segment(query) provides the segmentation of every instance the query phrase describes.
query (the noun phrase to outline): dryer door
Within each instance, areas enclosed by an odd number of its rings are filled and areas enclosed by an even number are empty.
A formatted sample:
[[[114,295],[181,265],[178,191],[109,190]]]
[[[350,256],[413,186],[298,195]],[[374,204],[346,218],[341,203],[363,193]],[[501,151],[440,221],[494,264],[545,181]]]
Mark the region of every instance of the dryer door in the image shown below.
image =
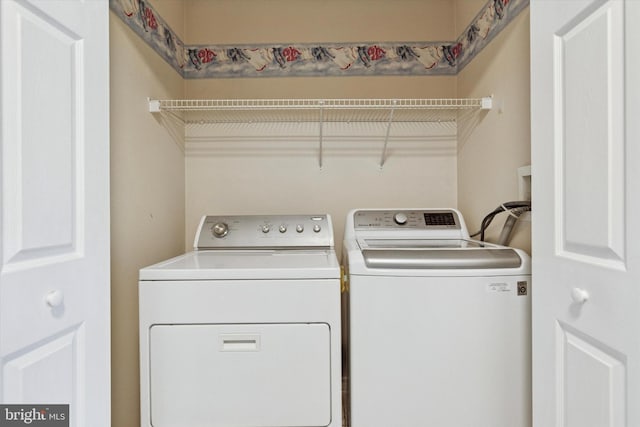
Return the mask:
[[[305,324],[154,325],[150,329],[150,356],[151,424],[155,427],[173,427],[194,426],[223,427],[240,426],[252,427],[275,426],[326,426],[331,422],[330,357],[330,327],[323,323]]]

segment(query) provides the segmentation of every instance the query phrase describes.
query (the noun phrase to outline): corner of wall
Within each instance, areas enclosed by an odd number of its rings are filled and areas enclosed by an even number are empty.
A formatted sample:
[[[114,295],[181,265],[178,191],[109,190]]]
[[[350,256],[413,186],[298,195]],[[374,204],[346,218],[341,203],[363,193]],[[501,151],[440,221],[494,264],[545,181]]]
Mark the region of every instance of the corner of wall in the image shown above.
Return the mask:
[[[138,337],[137,331],[138,317],[138,272],[140,268],[178,254],[184,251],[185,193],[183,152],[166,131],[148,111],[147,97],[184,97],[184,80],[119,19],[115,19],[112,13],[110,21],[110,56],[111,176],[111,229],[112,361],[112,423],[119,426],[139,424],[139,402]]]
[[[459,137],[458,158],[458,205],[464,216],[471,231],[477,231],[484,216],[502,203],[518,199],[518,181],[517,168],[530,164],[530,105],[529,80],[530,71],[529,48],[529,12],[527,8],[505,30],[458,75],[456,81],[458,97],[472,97],[490,93],[494,95],[495,108],[489,112],[467,137]],[[530,222],[520,221],[511,244],[531,253]],[[491,226],[487,237],[487,241],[495,241],[500,232],[503,220],[498,217]]]

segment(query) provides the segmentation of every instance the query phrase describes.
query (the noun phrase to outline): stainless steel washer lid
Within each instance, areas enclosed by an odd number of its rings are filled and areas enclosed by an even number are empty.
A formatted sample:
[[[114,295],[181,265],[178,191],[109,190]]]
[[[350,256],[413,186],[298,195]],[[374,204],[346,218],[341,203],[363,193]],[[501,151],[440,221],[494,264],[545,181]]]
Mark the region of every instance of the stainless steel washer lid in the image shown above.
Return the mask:
[[[412,277],[467,277],[510,276],[531,274],[531,260],[528,254],[520,249],[506,247],[470,239],[463,217],[457,210],[448,208],[422,209],[364,209],[352,210],[346,217],[343,255],[347,265],[349,276]]]
[[[411,250],[406,251],[388,250],[364,250],[363,255],[366,266],[370,268],[397,269],[447,269],[451,270],[462,269],[488,269],[517,268],[521,266],[522,260],[514,250],[508,249],[456,250],[458,251],[431,249]]]
[[[522,260],[516,251],[510,248],[499,247],[483,242],[461,239],[359,239],[358,243],[361,249],[365,265],[370,268],[393,269],[491,269],[510,268],[517,268],[521,266]]]

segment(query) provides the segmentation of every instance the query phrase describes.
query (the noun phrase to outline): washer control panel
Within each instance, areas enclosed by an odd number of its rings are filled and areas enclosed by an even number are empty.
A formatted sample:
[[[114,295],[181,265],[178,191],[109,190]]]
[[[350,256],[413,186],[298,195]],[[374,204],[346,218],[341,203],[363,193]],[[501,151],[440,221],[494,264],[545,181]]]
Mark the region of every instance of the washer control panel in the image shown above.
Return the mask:
[[[436,210],[359,210],[354,213],[354,226],[356,230],[399,229],[420,229],[424,230],[433,229],[457,230],[461,229],[460,221],[457,212],[453,210],[440,209]]]
[[[242,215],[220,216],[203,216],[197,231],[194,245],[195,249],[255,248],[333,248],[333,230],[330,216],[325,214],[318,215]]]

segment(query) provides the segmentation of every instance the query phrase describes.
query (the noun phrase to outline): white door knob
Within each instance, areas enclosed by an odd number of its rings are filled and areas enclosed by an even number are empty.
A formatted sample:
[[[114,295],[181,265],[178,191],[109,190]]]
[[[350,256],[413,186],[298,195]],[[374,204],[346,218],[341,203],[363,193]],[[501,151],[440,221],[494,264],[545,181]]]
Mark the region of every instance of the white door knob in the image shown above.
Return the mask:
[[[576,303],[580,304],[584,304],[589,298],[589,294],[586,290],[579,288],[573,288],[571,292],[571,296],[573,301]]]
[[[52,308],[54,308],[59,306],[63,303],[64,299],[63,291],[59,290],[53,290],[48,293],[45,298],[46,304]]]

